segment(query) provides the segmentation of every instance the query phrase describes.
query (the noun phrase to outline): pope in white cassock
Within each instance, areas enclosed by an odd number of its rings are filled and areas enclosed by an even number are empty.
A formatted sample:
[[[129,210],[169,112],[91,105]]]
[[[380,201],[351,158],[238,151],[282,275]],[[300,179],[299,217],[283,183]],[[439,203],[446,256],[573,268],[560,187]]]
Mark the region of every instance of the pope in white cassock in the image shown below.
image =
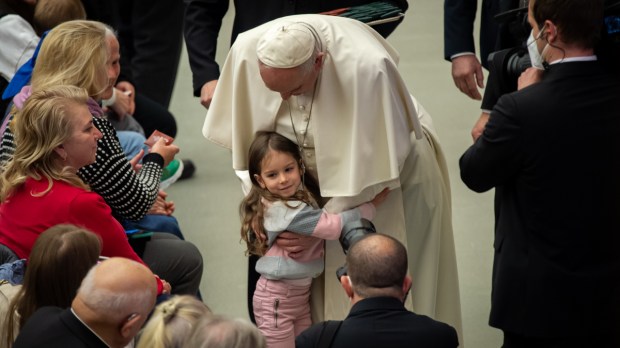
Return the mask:
[[[247,152],[256,132],[260,130],[275,131],[288,137],[300,146],[306,167],[318,178],[322,196],[331,198],[324,208],[331,212],[339,212],[370,200],[387,186],[392,189],[387,201],[380,206],[374,221],[378,232],[394,236],[408,246],[409,270],[413,278],[412,301],[414,311],[453,325],[462,337],[458,279],[451,218],[451,196],[445,159],[428,113],[409,93],[397,69],[398,53],[383,38],[367,25],[352,19],[321,15],[296,15],[277,19],[241,34],[232,47],[225,62],[212,103],[206,117],[203,133],[207,139],[232,150],[233,167],[242,179],[247,167]],[[324,294],[314,288],[312,294],[315,320],[343,319],[349,311],[349,302],[334,275],[337,268],[344,263],[344,255],[338,241],[327,241]]]

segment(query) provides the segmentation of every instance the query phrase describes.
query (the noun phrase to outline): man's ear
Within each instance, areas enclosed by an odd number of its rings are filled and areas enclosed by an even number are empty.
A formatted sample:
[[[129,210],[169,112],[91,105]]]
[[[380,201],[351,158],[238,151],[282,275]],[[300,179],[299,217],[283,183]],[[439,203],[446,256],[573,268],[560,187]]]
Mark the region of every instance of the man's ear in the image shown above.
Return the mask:
[[[405,279],[404,279],[402,288],[403,294],[406,298],[406,294],[411,290],[412,284],[412,278],[410,275],[406,275]]]
[[[354,293],[353,292],[352,285],[350,279],[351,278],[347,275],[343,275],[340,279],[341,285],[346,293],[348,298],[353,298]]]
[[[128,317],[124,320],[119,329],[121,336],[126,339],[129,338],[133,338],[137,333],[140,329],[143,323],[142,319],[142,315],[138,313],[133,313]]]
[[[324,62],[325,54],[324,52],[318,52],[315,61],[315,68],[319,69],[322,68]]]
[[[255,179],[259,184],[261,188],[265,189],[266,186],[265,185],[262,179],[259,174],[254,174],[254,177]]]
[[[557,39],[558,32],[557,27],[552,21],[548,20],[547,19],[544,23],[544,27],[543,29],[545,32],[544,38],[548,43],[552,43],[556,41]]]

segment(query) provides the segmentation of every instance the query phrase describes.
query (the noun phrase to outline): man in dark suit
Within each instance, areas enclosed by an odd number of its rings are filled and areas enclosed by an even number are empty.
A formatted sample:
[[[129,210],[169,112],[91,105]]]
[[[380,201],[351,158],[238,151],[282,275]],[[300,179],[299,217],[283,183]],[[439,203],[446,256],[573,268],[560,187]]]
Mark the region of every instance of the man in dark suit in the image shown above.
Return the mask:
[[[218,35],[224,17],[229,8],[230,0],[185,0],[185,15],[184,32],[193,78],[194,96],[200,97],[202,105],[208,108],[210,104],[219,76],[219,67],[215,60]],[[231,46],[238,34],[280,17],[297,14],[319,13],[343,8],[371,3],[377,0],[314,0],[310,1],[290,0],[234,0],[235,15],[231,37]],[[373,27],[386,38],[401,21],[397,21]],[[401,9],[404,14],[408,7],[407,0],[386,0]]]
[[[530,0],[528,20],[533,29],[528,48],[533,61],[540,61],[539,67],[526,70],[519,79],[519,91],[502,96],[494,108],[482,136],[460,158],[461,178],[473,191],[483,192],[495,187],[495,249],[490,325],[504,331],[504,347],[620,347],[620,341],[620,218],[620,83],[595,56],[593,48],[598,38],[603,20],[603,0]]]
[[[513,41],[507,27],[501,24],[494,18],[497,14],[520,7],[525,0],[482,0],[480,21],[480,61],[475,54],[475,47],[473,34],[478,0],[444,0],[444,58],[452,63],[452,74],[455,84],[459,90],[473,99],[482,100],[481,95],[477,87],[484,88],[484,79],[482,67],[488,68],[487,61],[489,54],[499,49],[510,47]]]
[[[56,307],[44,307],[35,312],[22,329],[15,343],[14,348],[27,347],[70,347],[74,348],[89,347],[125,347],[131,342],[146,320],[155,303],[157,288],[154,275],[148,268],[134,261],[122,258],[111,258],[93,267],[84,279],[70,308],[64,310]],[[53,286],[53,284],[38,284],[38,286]]]
[[[407,253],[403,245],[395,239],[386,235],[371,233],[354,242],[347,255],[348,274],[341,277],[341,284],[347,295],[351,299],[352,307],[348,316],[341,324],[331,342],[331,348],[346,347],[362,348],[367,347],[418,347],[453,348],[459,346],[456,330],[447,324],[436,321],[426,316],[416,314],[407,310],[403,303],[411,287],[412,279],[407,273]],[[302,332],[296,339],[296,348],[317,347],[322,335],[326,332],[324,323],[319,323]]]

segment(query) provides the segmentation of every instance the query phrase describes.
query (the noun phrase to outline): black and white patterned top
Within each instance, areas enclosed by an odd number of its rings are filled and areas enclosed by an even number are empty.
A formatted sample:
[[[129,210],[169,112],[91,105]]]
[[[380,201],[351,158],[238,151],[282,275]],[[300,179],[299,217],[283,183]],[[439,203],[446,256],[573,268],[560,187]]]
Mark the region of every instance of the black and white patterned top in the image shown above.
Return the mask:
[[[122,149],[115,130],[108,120],[98,116],[89,103],[95,127],[102,133],[102,137],[98,142],[98,146],[95,163],[82,168],[77,172],[83,181],[89,185],[92,190],[102,196],[106,202],[111,208],[114,215],[119,219],[127,219],[135,221],[142,219],[151,207],[157,198],[164,160],[161,155],[154,153],[147,154],[142,160],[142,167],[137,174],[127,159]],[[10,122],[3,135],[0,150],[0,165],[4,166],[13,156],[15,149],[14,135],[10,129]],[[13,117],[13,114],[6,117]]]

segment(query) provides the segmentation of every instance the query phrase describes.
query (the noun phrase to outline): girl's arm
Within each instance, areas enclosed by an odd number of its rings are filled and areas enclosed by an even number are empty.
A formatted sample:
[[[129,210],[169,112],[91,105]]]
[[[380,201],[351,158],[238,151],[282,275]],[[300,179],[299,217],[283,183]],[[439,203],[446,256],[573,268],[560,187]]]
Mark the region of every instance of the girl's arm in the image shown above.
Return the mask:
[[[317,209],[302,203],[296,208],[290,208],[290,205],[295,203],[288,202],[289,207],[283,202],[276,202],[268,208],[265,218],[265,228],[268,232],[270,241],[274,239],[282,231],[288,231],[323,239],[334,240],[339,239],[342,228],[346,223],[364,218],[369,220],[373,219],[376,213],[376,206],[380,205],[387,197],[389,193],[389,189],[384,189],[370,201],[352,209],[346,210],[340,213],[330,213],[323,209]]]

